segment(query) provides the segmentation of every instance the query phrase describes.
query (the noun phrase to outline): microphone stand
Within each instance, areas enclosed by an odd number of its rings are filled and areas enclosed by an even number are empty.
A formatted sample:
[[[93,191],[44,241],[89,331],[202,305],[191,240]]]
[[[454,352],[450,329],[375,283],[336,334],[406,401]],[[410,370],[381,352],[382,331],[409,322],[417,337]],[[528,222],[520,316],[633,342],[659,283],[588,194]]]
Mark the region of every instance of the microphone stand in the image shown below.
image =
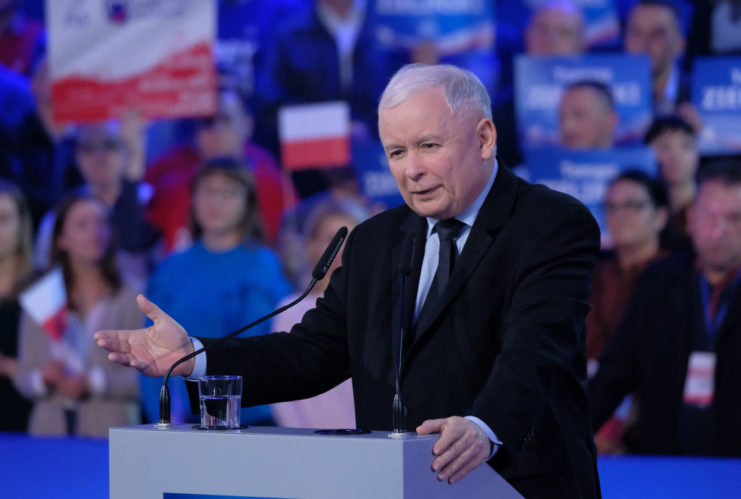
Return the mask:
[[[407,324],[405,311],[406,283],[412,267],[416,240],[412,235],[405,239],[401,254],[400,269],[400,286],[399,315],[400,319],[399,330],[399,341],[398,356],[395,360],[395,391],[392,410],[392,425],[393,431],[389,436],[392,438],[403,438],[407,432],[403,427],[404,409],[401,391],[401,384],[402,362],[404,351],[404,343],[406,335],[405,325]]]

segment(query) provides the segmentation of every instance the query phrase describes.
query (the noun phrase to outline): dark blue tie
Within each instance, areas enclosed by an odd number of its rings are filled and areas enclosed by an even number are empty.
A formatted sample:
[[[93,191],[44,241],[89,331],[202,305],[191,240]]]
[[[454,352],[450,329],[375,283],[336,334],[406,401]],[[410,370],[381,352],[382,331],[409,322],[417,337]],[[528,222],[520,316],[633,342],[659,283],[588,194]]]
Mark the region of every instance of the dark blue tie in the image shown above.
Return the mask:
[[[461,230],[465,224],[455,219],[447,219],[436,223],[433,230],[437,232],[439,240],[439,257],[437,269],[426,301],[432,299],[438,298],[443,292],[447,285],[453,270],[458,254],[457,247],[455,241]]]

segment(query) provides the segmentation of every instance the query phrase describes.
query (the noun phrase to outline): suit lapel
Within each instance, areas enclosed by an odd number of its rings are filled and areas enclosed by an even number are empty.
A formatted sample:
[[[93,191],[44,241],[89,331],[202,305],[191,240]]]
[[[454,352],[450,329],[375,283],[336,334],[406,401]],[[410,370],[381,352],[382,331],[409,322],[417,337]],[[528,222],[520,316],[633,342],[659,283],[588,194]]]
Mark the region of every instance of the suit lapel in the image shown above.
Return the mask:
[[[509,218],[515,203],[517,186],[517,180],[513,173],[503,165],[500,164],[496,179],[480,210],[472,228],[462,252],[458,259],[447,288],[443,292],[438,301],[432,307],[425,307],[425,313],[421,314],[416,325],[415,344],[423,339],[430,331],[433,324],[460,293],[481,261],[484,257],[495,240],[497,233]]]

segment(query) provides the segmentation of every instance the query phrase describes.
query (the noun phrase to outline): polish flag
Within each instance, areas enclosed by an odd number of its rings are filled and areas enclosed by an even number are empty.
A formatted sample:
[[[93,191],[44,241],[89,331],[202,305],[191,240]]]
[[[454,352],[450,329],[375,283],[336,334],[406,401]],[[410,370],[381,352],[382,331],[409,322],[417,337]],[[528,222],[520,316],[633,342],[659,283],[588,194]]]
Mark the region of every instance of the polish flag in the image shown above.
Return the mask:
[[[24,311],[56,341],[60,340],[66,328],[68,308],[63,276],[60,268],[56,268],[47,274],[19,296],[19,300]]]
[[[283,165],[289,170],[295,170],[344,166],[350,164],[350,113],[348,104],[343,101],[336,101],[283,107],[278,112],[279,130]]]

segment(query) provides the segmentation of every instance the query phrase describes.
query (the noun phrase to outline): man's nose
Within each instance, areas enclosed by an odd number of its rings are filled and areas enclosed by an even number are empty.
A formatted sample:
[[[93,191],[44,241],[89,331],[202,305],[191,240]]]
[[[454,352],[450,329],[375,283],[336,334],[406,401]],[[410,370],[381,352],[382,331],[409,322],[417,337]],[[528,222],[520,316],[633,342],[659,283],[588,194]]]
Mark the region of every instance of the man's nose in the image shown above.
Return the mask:
[[[417,152],[411,152],[408,157],[408,162],[406,166],[405,173],[407,177],[413,180],[417,180],[425,173],[426,169],[423,158]]]

